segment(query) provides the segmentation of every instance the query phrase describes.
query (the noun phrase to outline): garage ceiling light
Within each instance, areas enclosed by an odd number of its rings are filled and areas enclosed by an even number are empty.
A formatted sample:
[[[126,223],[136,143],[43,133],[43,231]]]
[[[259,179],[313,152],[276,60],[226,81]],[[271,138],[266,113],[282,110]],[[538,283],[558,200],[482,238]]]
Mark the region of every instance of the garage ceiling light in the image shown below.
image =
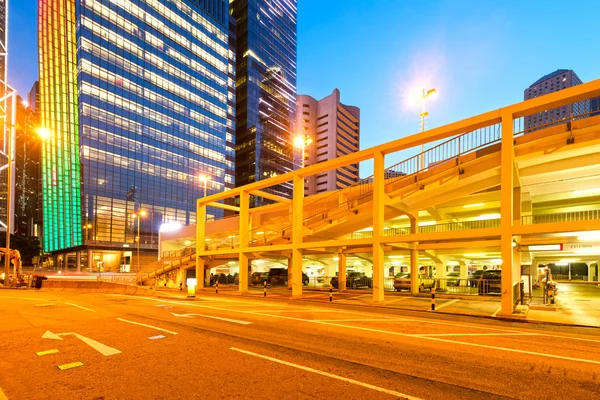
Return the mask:
[[[493,213],[489,214],[483,214],[478,217],[477,216],[477,220],[485,220],[498,219],[502,216],[500,214],[496,213]]]
[[[472,204],[468,204],[463,206],[463,208],[470,208],[481,207],[485,205],[485,203],[476,203]]]
[[[576,195],[584,195],[600,193],[600,188],[589,188],[591,189],[586,189],[573,191],[573,194]]]
[[[600,231],[591,231],[579,236],[578,235],[578,240],[581,241],[600,241]]]
[[[562,245],[560,244],[550,244],[546,245],[529,245],[528,248],[529,251],[561,251],[562,249]]]
[[[394,259],[402,259],[405,257],[401,255],[392,255],[387,258]]]
[[[418,226],[431,226],[436,224],[436,221],[422,221],[424,222],[420,222],[419,221]]]

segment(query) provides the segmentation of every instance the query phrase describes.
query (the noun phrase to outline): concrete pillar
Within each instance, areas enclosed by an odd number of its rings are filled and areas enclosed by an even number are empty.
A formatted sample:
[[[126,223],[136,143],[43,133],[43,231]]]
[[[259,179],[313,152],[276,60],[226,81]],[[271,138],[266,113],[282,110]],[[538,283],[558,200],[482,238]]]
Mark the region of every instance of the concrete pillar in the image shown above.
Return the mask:
[[[196,274],[195,274],[197,282],[196,289],[196,294],[205,287],[205,279],[203,279],[205,272],[205,264],[204,259],[201,258],[201,254],[205,251],[205,235],[206,213],[206,205],[200,203],[199,199],[197,203],[196,226]]]
[[[346,254],[342,252],[338,252],[338,287],[339,291],[345,291],[346,289]]]
[[[460,260],[459,265],[459,269],[460,267],[459,274],[460,282],[460,286],[467,286],[468,284],[468,267],[466,263]]]
[[[180,267],[178,270],[177,276],[176,280],[177,280],[176,284],[178,287],[181,282],[182,287],[186,287],[187,286],[186,277],[187,273],[185,272],[187,271],[184,267]],[[196,278],[197,282],[203,279],[203,276],[201,276]]]
[[[304,177],[298,175],[293,177],[292,219],[292,242],[291,267],[292,275],[290,280],[292,281],[292,297],[300,297],[302,294],[302,251],[299,247],[303,242],[303,223],[304,201]]]
[[[249,263],[248,254],[244,252],[249,246],[250,224],[249,204],[250,194],[245,191],[240,191],[240,198],[239,231],[239,246],[240,250],[239,255],[239,282],[238,291],[241,293],[248,293],[249,267]]]
[[[410,286],[411,294],[419,294],[419,264],[418,257],[419,253],[418,250],[410,249],[410,274],[411,272],[410,278]]]
[[[447,286],[446,274],[446,263],[444,262],[437,262],[435,263],[436,269],[434,279],[439,280],[438,283],[437,288],[444,290],[446,290]]]
[[[202,290],[205,286],[205,278],[204,280],[205,272],[205,261],[201,257],[197,257],[196,262],[196,282],[197,280],[196,287],[196,294],[200,294],[201,288]]]
[[[411,294],[419,294],[419,262],[418,260],[419,252],[417,248],[418,243],[416,242],[412,244],[414,247],[410,251],[410,257],[411,275],[410,282]],[[415,212],[415,216],[409,216],[410,222],[410,231],[412,235],[418,233],[418,212]]]
[[[248,293],[248,284],[249,276],[248,272],[249,266],[249,261],[248,254],[241,252],[239,255],[239,280],[238,291],[241,293]]]
[[[81,272],[81,251],[76,251],[76,272]]]
[[[87,265],[88,271],[94,271],[93,258],[93,253],[91,248],[88,248],[87,251]]]
[[[292,277],[293,273],[292,268],[292,263],[291,256],[288,256],[287,261],[288,279],[287,286],[288,284],[288,289],[292,289],[292,281],[293,283]]]
[[[375,152],[374,157],[373,204],[372,208],[373,212],[373,248],[372,252],[373,268],[373,303],[384,302],[384,248],[380,241],[384,238],[385,206],[386,202],[385,185],[385,156],[380,152]]]
[[[513,118],[511,113],[507,112],[503,112],[501,116],[502,120],[501,159],[501,235],[500,239],[501,245],[501,253],[503,262],[501,290],[501,313],[506,315],[513,314],[513,285],[516,280],[513,265],[514,261],[513,240],[512,230],[514,221],[514,171],[515,167],[514,162],[514,147]]]

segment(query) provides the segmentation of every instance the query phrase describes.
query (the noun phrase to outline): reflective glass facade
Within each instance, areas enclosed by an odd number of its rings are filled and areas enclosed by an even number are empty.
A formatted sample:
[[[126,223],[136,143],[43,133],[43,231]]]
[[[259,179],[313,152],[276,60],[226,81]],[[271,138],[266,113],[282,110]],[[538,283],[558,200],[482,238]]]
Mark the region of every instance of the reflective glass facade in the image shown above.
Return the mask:
[[[293,160],[293,142],[292,137],[295,130],[296,110],[295,99],[296,95],[297,25],[297,0],[232,0],[231,5],[237,28],[237,44],[236,48],[237,64],[236,86],[237,94],[236,119],[236,184],[240,186],[291,171],[294,167]],[[270,191],[291,198],[291,183],[270,189]]]
[[[41,70],[49,66],[51,73],[40,76],[42,123],[51,129],[51,144],[44,155],[47,161],[69,153],[74,162],[79,155],[81,171],[69,170],[70,176],[78,178],[76,184],[66,185],[60,180],[65,173],[45,167],[44,198],[45,221],[58,202],[50,193],[62,192],[73,201],[72,219],[56,216],[56,223],[45,228],[44,250],[52,251],[80,245],[81,241],[97,246],[119,247],[136,241],[137,221],[134,214],[141,210],[147,211],[140,223],[141,248],[155,248],[160,224],[176,221],[186,224],[195,223],[195,199],[203,195],[203,186],[199,179],[202,174],[209,176],[207,193],[221,191],[234,186],[234,106],[235,102],[234,71],[235,55],[229,37],[228,4],[223,0],[40,0],[40,9],[47,9],[49,18],[65,20],[60,14],[74,5],[74,19],[63,23],[75,30],[75,35],[67,38],[66,45],[74,48],[75,86],[64,87],[58,94],[51,83],[65,63],[60,59],[52,59],[52,53],[45,47],[54,45],[44,34],[63,22],[52,21],[52,27],[44,25],[40,10],[40,52]],[[74,104],[73,148],[68,149],[58,143],[68,132],[56,123],[62,117],[51,115],[50,110],[63,108],[65,104]],[[60,239],[68,225],[78,226],[79,235],[66,240]],[[217,217],[223,213],[218,210],[208,210]],[[81,236],[81,228],[90,225]]]

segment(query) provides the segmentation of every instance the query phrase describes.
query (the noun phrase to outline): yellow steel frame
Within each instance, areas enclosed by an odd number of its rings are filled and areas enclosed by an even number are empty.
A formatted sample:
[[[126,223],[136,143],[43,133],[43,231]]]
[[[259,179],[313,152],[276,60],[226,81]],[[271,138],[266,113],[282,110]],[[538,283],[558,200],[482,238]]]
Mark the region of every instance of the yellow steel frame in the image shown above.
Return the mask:
[[[239,292],[247,292],[249,256],[255,253],[265,251],[291,252],[291,268],[292,296],[300,296],[302,292],[301,276],[303,251],[310,248],[334,248],[340,255],[339,260],[340,274],[345,268],[343,246],[371,246],[373,254],[373,302],[383,301],[383,267],[384,245],[391,243],[409,243],[411,265],[418,265],[419,241],[450,240],[455,237],[455,232],[428,234],[417,234],[418,217],[410,214],[411,230],[410,235],[384,236],[384,208],[390,199],[385,193],[384,171],[386,155],[502,122],[501,154],[500,159],[501,224],[499,228],[479,229],[475,232],[461,232],[461,238],[489,238],[500,244],[503,267],[502,292],[502,314],[513,313],[513,286],[520,278],[520,256],[513,246],[513,239],[522,234],[552,232],[573,229],[582,230],[597,224],[581,222],[574,223],[549,224],[553,226],[520,226],[520,197],[519,178],[515,173],[515,141],[513,129],[513,119],[595,97],[600,96],[600,79],[591,82],[515,104],[361,151],[227,191],[211,195],[197,200],[197,277],[204,273],[204,262],[202,257],[224,254],[237,254],[239,258]],[[304,178],[366,160],[374,160],[373,200],[372,204],[373,238],[331,240],[303,243]],[[256,247],[249,247],[251,220],[251,214],[264,208],[249,210],[249,199],[251,195],[262,197],[278,202],[277,206],[267,205],[264,209],[278,207],[291,208],[292,220],[292,243]],[[220,207],[239,212],[239,248],[207,251],[204,246],[206,209],[207,205]],[[292,181],[294,190],[292,200],[280,198],[263,191],[267,188]],[[218,202],[239,196],[239,207],[226,206]],[[411,288],[414,294],[418,290],[416,279],[412,279]],[[203,286],[202,279],[198,279],[198,289]]]

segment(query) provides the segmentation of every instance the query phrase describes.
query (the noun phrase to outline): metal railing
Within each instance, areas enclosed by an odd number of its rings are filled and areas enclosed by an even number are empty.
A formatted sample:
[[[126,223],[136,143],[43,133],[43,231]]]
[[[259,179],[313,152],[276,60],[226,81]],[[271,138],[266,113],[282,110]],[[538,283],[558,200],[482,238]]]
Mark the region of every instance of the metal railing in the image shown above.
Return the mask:
[[[478,229],[495,228],[500,227],[500,219],[499,218],[495,219],[490,219],[469,221],[457,222],[453,222],[423,226],[419,226],[419,233],[434,233],[447,232]]]
[[[519,118],[514,119],[513,128],[516,136],[520,136],[526,134],[539,130],[568,123],[586,118],[592,117],[600,114],[600,97],[595,97],[569,104],[561,107],[527,115]]]
[[[600,208],[595,210],[579,211],[566,212],[562,213],[544,214],[522,216],[521,220],[523,225],[564,222],[572,222],[592,220],[600,220]]]
[[[188,256],[194,254],[195,254],[196,249],[194,244],[193,246],[189,246],[182,249],[170,251],[163,251],[162,254],[162,258],[170,258]]]
[[[460,135],[435,146],[425,151],[390,167],[386,169],[386,175],[390,181],[385,183],[387,186],[394,182],[407,176],[416,174],[423,171],[429,170],[457,158],[500,142],[501,138],[501,125],[500,123],[474,130]],[[423,156],[425,163],[421,167],[421,160]]]

